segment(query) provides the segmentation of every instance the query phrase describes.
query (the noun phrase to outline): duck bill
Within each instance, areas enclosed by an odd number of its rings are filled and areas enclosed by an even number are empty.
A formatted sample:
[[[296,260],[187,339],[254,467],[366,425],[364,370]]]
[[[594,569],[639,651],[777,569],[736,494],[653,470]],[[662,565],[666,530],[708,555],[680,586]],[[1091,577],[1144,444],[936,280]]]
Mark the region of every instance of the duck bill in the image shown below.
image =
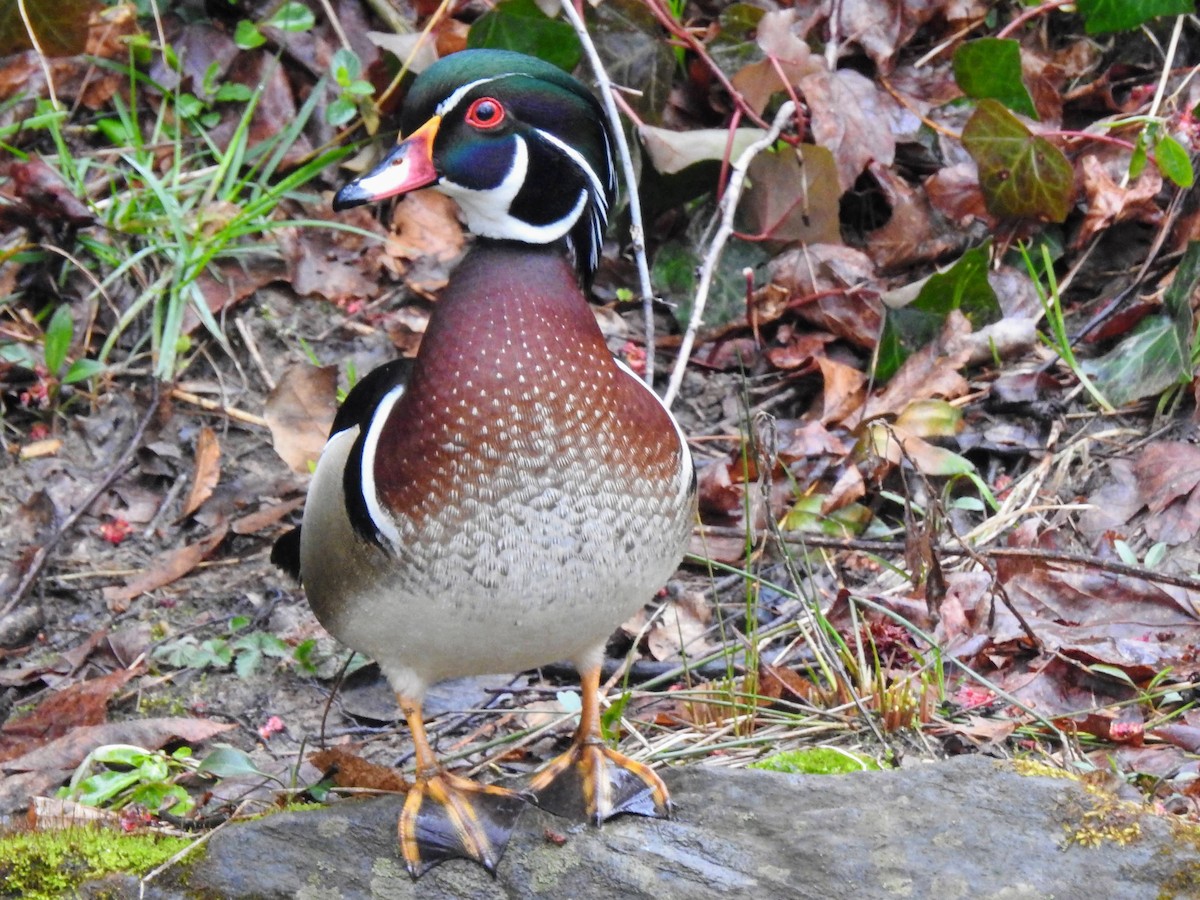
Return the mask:
[[[398,143],[375,168],[343,186],[334,197],[333,208],[338,211],[412,191],[434,183],[438,178],[433,159],[433,145],[441,120],[440,116],[434,116],[408,137]]]

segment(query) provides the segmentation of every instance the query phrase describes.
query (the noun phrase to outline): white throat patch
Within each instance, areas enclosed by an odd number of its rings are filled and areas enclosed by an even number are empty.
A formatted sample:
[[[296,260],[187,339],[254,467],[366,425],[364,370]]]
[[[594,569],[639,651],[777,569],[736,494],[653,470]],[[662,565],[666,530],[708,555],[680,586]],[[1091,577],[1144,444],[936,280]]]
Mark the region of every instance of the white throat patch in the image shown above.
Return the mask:
[[[519,136],[513,135],[514,149],[512,166],[502,182],[495,188],[483,190],[463,186],[443,177],[437,188],[458,202],[466,218],[469,230],[480,236],[501,239],[509,239],[536,244],[548,244],[566,236],[574,226],[586,207],[589,193],[583,189],[573,208],[559,220],[542,225],[532,225],[513,216],[510,211],[512,204],[524,183],[528,171],[529,153],[525,140]]]

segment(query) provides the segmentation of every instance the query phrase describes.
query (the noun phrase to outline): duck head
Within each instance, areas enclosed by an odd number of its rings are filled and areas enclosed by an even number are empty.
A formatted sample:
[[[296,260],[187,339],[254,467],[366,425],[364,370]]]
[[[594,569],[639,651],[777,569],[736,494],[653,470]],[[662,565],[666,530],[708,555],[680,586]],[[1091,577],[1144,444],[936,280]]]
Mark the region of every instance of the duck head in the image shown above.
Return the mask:
[[[334,208],[339,210],[430,186],[458,201],[469,230],[480,237],[536,244],[564,242],[584,281],[589,281],[598,264],[608,212],[616,190],[610,135],[599,103],[582,84],[553,65],[519,53],[494,50],[466,50],[440,60],[416,78],[405,102],[401,120],[401,139],[375,168],[341,188],[334,199]]]

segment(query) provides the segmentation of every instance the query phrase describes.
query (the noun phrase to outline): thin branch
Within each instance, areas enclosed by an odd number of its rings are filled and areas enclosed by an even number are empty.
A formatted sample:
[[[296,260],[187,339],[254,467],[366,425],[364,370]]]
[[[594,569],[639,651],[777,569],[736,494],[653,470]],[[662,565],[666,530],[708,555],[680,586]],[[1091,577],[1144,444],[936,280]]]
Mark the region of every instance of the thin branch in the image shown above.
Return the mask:
[[[616,144],[627,190],[631,222],[630,235],[639,277],[644,319],[646,360],[644,377],[647,384],[653,384],[655,361],[655,350],[653,305],[654,297],[645,247],[645,236],[637,186],[637,178],[623,126],[614,96],[613,86],[584,22],[575,8],[572,0],[561,0],[562,11],[577,33],[593,71]]]
[[[1002,39],[1008,37],[1030,19],[1041,16],[1074,2],[1074,0],[1049,0],[1036,7],[1028,10],[1017,16],[997,33],[996,37]]]
[[[733,219],[742,192],[746,171],[755,156],[775,142],[794,112],[794,104],[787,100],[779,109],[771,126],[763,137],[749,145],[738,158],[731,170],[729,182],[714,221],[719,223],[700,270],[699,282],[688,323],[663,401],[669,407],[677,396],[695,339],[701,325],[709,291],[724,247],[734,230]]]

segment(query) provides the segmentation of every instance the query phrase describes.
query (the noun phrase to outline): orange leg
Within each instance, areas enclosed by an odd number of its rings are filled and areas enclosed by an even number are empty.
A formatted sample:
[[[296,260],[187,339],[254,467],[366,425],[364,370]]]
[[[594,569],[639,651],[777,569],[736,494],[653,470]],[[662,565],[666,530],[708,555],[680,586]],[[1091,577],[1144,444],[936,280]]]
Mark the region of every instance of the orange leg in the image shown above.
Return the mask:
[[[553,813],[572,818],[583,817],[597,825],[618,814],[626,813],[663,818],[670,816],[671,804],[667,788],[659,776],[648,767],[612,750],[602,741],[600,728],[599,691],[600,667],[582,672],[582,706],[579,726],[568,750],[554,760],[531,781],[529,788],[537,796],[539,805]]]
[[[427,739],[420,703],[401,696],[399,702],[412,734],[416,758],[416,772],[413,786],[408,793],[398,825],[399,841],[408,872],[415,879],[429,869],[448,859],[461,858],[475,860],[493,875],[526,800],[521,794],[498,787],[483,784],[443,771]]]

